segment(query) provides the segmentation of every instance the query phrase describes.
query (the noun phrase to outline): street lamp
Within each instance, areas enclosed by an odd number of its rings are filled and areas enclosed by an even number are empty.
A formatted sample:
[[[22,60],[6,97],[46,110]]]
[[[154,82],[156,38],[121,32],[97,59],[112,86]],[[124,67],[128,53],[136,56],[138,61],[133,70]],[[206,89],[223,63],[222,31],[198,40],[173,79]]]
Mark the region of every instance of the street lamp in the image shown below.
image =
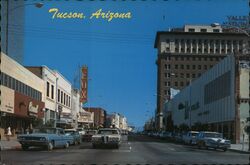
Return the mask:
[[[44,4],[42,3],[32,3],[20,5],[13,8],[9,10],[9,1],[7,0],[6,3],[7,12],[5,13],[4,13],[2,17],[5,16],[6,16],[6,34],[5,39],[6,37],[5,42],[6,40],[5,46],[6,44],[6,50],[5,48],[7,56],[8,54],[8,30],[9,26],[8,28],[9,24],[9,14],[15,10],[19,8],[29,6],[31,5],[37,7],[35,8],[39,8],[43,7]]]

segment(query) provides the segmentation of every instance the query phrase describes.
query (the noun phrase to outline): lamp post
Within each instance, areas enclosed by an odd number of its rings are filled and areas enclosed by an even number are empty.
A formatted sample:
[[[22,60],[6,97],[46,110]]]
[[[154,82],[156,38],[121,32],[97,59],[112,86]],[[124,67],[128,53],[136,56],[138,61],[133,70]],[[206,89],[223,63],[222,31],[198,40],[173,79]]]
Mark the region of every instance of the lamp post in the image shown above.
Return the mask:
[[[44,4],[42,3],[32,3],[20,5],[13,8],[9,10],[9,1],[6,1],[6,6],[7,10],[6,13],[4,13],[2,17],[5,16],[6,16],[6,34],[5,39],[6,37],[5,42],[6,40],[5,46],[6,44],[6,49],[5,49],[7,56],[8,54],[8,37],[9,21],[9,14],[15,10],[22,7],[31,6],[31,5],[37,7],[35,8],[39,8],[43,7]]]
[[[248,38],[249,40],[250,34],[245,30],[244,30],[239,27],[231,25],[224,25],[227,27],[233,28],[238,30],[240,32],[246,35]],[[249,146],[248,147],[248,151],[250,151],[250,129],[249,127],[247,134],[248,132],[248,142]],[[246,119],[249,119],[250,117],[250,98],[248,98],[249,113],[249,117]],[[238,65],[239,61],[239,59],[236,55],[235,58],[236,56],[235,61],[236,65]],[[213,27],[220,26],[218,23],[214,23],[210,25]],[[249,61],[249,57],[248,55],[248,59]],[[250,27],[247,28],[250,29]],[[238,114],[237,111],[236,114]],[[250,127],[250,125],[247,126]]]

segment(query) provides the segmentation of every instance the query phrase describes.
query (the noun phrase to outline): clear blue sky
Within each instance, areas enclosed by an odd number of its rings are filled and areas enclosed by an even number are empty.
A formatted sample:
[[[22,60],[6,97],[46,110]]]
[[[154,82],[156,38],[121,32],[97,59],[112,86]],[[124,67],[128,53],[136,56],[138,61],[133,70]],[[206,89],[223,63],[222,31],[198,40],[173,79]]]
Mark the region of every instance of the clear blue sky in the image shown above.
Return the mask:
[[[173,27],[181,27],[185,24],[209,24],[215,22],[221,23],[226,20],[226,16],[231,15],[247,15],[249,10],[248,7],[248,0],[174,0],[164,1],[160,0],[156,1],[121,1],[117,2],[105,1],[57,1],[44,1],[44,6],[39,9],[29,6],[25,7],[26,12],[25,29],[25,48],[24,65],[46,65],[61,72],[72,84],[79,65],[87,65],[89,68],[89,101],[85,106],[99,106],[104,108],[109,112],[118,112],[124,114],[128,119],[129,123],[139,126],[143,125],[146,119],[155,112],[156,104],[156,84],[157,72],[155,63],[157,56],[157,52],[154,48],[154,42],[156,31],[163,31]],[[52,14],[47,11],[51,8],[57,8],[61,11],[68,12],[82,12],[89,16],[93,12],[101,8],[105,11],[132,12],[132,19],[128,20],[114,20],[110,22],[99,19],[92,20],[86,19],[82,20],[64,19],[52,19]],[[36,2],[34,1],[28,1],[25,3]]]

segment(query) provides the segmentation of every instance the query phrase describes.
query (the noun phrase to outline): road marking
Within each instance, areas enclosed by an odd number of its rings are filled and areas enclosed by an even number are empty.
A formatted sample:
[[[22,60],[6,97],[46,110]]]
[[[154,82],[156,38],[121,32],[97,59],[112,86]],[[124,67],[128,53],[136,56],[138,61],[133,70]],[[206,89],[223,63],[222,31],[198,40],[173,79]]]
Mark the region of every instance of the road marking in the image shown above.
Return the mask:
[[[175,151],[177,151],[173,148],[169,148],[170,150]]]
[[[125,152],[132,152],[129,150],[112,150],[112,152],[122,152],[120,153]]]

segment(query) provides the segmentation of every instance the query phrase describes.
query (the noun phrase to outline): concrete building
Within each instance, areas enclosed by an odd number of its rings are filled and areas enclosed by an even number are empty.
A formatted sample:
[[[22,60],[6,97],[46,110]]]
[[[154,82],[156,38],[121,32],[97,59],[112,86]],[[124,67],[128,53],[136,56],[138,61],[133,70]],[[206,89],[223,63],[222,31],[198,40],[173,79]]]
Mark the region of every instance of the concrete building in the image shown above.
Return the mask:
[[[3,137],[4,129],[10,126],[14,134],[16,132],[22,133],[26,128],[32,128],[33,121],[38,120],[42,120],[44,116],[45,105],[44,101],[44,81],[28,70],[17,62],[12,59],[1,52],[1,56],[0,59],[1,63],[0,68],[1,73],[0,96],[1,128],[0,127],[1,137]]]
[[[236,53],[237,54],[246,54],[249,50],[249,40],[246,34],[225,32],[220,26],[190,25],[185,25],[184,28],[175,28],[170,31],[161,31],[157,32],[154,47],[158,49],[156,64],[158,69],[157,74],[157,114],[156,112],[157,120],[157,129],[163,129],[163,106],[165,101],[169,99],[170,94],[170,88],[177,89],[182,89],[189,84],[189,82],[201,76],[206,71],[211,68],[228,54]]]
[[[94,126],[94,112],[89,112],[85,110],[82,108],[81,108],[78,115],[78,127],[83,128],[93,128]]]
[[[191,82],[191,84],[185,88],[171,100],[165,104],[165,118],[171,117],[174,126],[179,126],[183,124],[193,128],[199,124],[206,125],[206,130],[221,132],[226,138],[230,139],[234,142],[239,143],[243,141],[248,141],[247,133],[244,130],[246,123],[246,118],[249,117],[249,98],[250,78],[249,80],[250,68],[249,61],[240,60],[240,62],[231,54],[202,75],[201,77]]]
[[[25,15],[24,13],[25,1],[6,0],[0,1],[1,5],[1,51],[8,55],[9,56],[16,61],[22,64],[23,60],[24,47],[23,42],[24,44],[24,19]]]
[[[94,126],[95,128],[104,127],[106,126],[106,110],[103,109],[99,107],[86,107],[82,109],[86,110],[88,112],[93,112],[94,114]]]
[[[71,84],[68,80],[57,71],[56,70],[52,70],[45,66],[36,66],[34,67],[30,66],[25,67],[42,79],[44,80],[44,90],[46,91],[45,98],[45,105],[46,109],[45,122],[57,121],[57,125],[62,127],[69,126],[67,127],[72,127],[73,119],[72,121],[71,96],[71,90],[72,92]]]

